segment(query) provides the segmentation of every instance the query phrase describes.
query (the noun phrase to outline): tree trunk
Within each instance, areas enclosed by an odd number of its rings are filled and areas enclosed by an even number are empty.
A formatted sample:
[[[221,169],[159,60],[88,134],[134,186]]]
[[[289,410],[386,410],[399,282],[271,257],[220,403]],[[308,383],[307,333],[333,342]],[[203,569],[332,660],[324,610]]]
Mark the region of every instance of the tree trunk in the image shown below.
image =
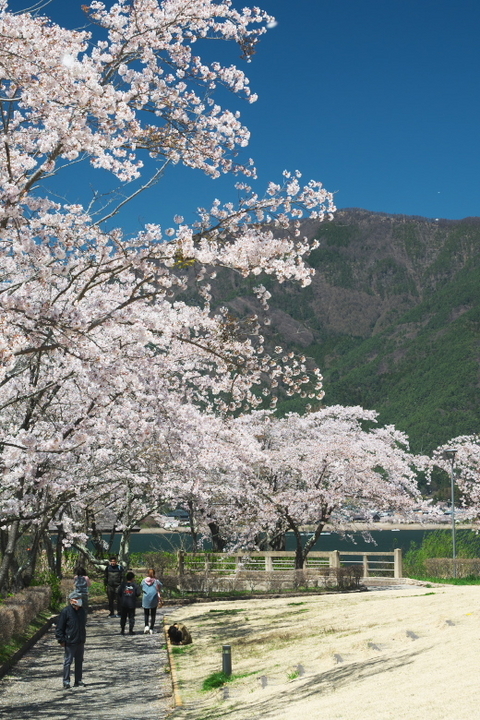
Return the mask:
[[[95,551],[95,556],[99,559],[103,559],[105,551],[104,542],[101,533],[97,529],[96,523],[94,515],[87,511],[86,522],[86,533],[89,537],[90,541],[94,547]]]
[[[313,534],[305,544],[304,549],[304,560],[315,545],[320,537],[321,533],[322,533],[325,523],[322,519],[322,522],[318,524]]]
[[[287,527],[283,519],[279,519],[276,523],[275,526],[269,535],[267,535],[268,545],[268,549],[275,551],[285,551],[286,545],[286,533]]]
[[[52,573],[55,573],[56,563],[54,546],[47,530],[43,535],[43,545],[46,552],[48,563],[49,568]]]
[[[3,558],[8,542],[8,531],[6,530],[0,530],[0,552]]]
[[[109,538],[107,542],[107,548],[108,555],[109,557],[112,553],[112,549],[115,538],[116,531],[116,527],[115,524],[114,524],[110,532]]]
[[[62,577],[62,562],[63,540],[64,535],[63,530],[63,525],[59,524],[57,527],[57,540],[55,550],[55,569],[54,571],[56,576],[61,579]]]
[[[16,546],[19,535],[20,525],[20,521],[17,520],[13,522],[8,531],[8,538],[3,556],[2,563],[0,567],[0,591],[8,590],[8,584],[9,572],[14,556]]]
[[[300,529],[290,517],[289,520],[289,524],[291,529],[294,534],[296,542],[295,557],[295,570],[302,570],[308,555],[318,540],[325,524],[324,519],[319,523],[307,542],[303,545]]]
[[[212,546],[213,552],[223,552],[228,542],[221,536],[219,525],[213,521],[207,524],[210,529],[212,540]]]
[[[194,513],[193,511],[194,509],[193,502],[189,499],[187,503],[189,510],[189,526],[192,539],[193,549],[194,551],[201,550],[199,540],[198,533],[196,529]]]
[[[118,558],[118,562],[127,567],[129,563],[130,549],[131,528],[127,528],[123,530],[120,541],[120,545]]]
[[[295,570],[302,570],[304,566],[305,556],[301,540],[301,535],[296,539],[295,560]]]
[[[286,547],[286,538],[284,530],[280,530],[269,533],[262,536],[258,535],[255,538],[255,543],[258,547],[260,551],[285,551]]]
[[[27,560],[20,566],[16,570],[13,580],[13,584],[15,588],[21,588],[29,586],[33,578],[35,571],[38,554],[40,546],[40,539],[44,529],[45,528],[41,527],[36,529],[31,540],[30,546],[27,550],[28,554]]]

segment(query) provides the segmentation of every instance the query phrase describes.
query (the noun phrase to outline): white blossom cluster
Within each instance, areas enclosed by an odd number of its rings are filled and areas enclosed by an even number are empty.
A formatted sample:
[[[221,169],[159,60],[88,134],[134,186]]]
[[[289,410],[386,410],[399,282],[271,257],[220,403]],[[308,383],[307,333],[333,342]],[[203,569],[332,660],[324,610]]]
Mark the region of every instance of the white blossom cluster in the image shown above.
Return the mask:
[[[97,27],[95,33],[68,30],[37,14],[10,12],[7,1],[0,0],[0,104],[2,112],[2,141],[0,148],[0,524],[8,549],[0,567],[0,589],[8,585],[13,548],[25,532],[33,536],[30,568],[51,521],[60,516],[67,541],[85,537],[85,519],[97,508],[126,495],[131,504],[153,512],[160,497],[169,496],[169,475],[162,465],[162,492],[152,490],[151,448],[161,448],[167,457],[176,426],[202,425],[202,412],[243,412],[271,401],[260,391],[266,379],[272,388],[285,384],[288,392],[299,392],[307,385],[305,361],[268,357],[257,326],[248,333],[224,311],[210,312],[208,283],[217,267],[228,267],[244,275],[266,273],[307,284],[311,275],[303,260],[313,246],[301,237],[299,219],[334,212],[333,197],[316,181],[301,187],[299,174],[285,176],[283,185],[269,186],[264,198],[242,183],[238,207],[215,201],[209,210],[199,209],[199,220],[192,228],[174,214],[172,229],[149,223],[134,237],[105,225],[129,199],[128,184],[139,178],[142,188],[151,187],[174,162],[216,177],[223,172],[255,177],[254,163],[236,159],[250,137],[237,112],[222,108],[216,100],[216,90],[223,87],[251,102],[255,99],[243,70],[217,62],[204,63],[197,49],[212,39],[236,42],[248,60],[272,18],[257,8],[235,9],[229,0],[118,0],[112,3],[91,2],[86,11]],[[115,175],[123,190],[117,201],[102,212],[98,186],[88,208],[68,199],[72,188],[65,184],[65,199],[52,198],[44,181],[68,168],[71,177],[80,162]],[[192,267],[203,277],[204,304],[181,302],[178,298]],[[127,529],[134,513],[126,508],[118,522]],[[314,393],[321,398],[321,379],[316,376]],[[148,177],[143,157],[157,169]]]

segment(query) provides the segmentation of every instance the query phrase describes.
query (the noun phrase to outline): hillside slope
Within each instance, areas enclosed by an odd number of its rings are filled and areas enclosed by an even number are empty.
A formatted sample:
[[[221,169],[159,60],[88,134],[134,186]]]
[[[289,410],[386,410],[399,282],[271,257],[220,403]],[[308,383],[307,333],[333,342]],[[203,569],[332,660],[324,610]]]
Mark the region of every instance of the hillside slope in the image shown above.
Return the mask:
[[[325,403],[357,404],[378,410],[381,422],[391,422],[410,435],[413,450],[426,452],[455,435],[478,432],[480,425],[480,296],[480,217],[454,221],[390,215],[353,209],[340,211],[331,223],[304,223],[305,233],[320,240],[320,247],[311,254],[309,261],[316,271],[312,284],[303,289],[293,284],[279,285],[268,278],[261,279],[272,294],[270,316],[267,337],[269,342],[300,350],[315,359],[325,375]],[[234,314],[261,313],[261,309],[250,289],[260,280],[245,281],[225,272],[213,289],[216,304],[226,304]],[[284,411],[301,409],[300,400],[284,401],[281,406]]]

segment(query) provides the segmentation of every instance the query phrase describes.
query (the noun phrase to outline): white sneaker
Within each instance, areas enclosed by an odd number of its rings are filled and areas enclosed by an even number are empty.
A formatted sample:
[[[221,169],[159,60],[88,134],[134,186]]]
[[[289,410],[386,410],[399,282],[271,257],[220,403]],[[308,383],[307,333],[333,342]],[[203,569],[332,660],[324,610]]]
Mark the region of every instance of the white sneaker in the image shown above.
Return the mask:
[[[153,629],[151,628],[150,627],[149,632],[152,636],[153,634]]]
[[[144,634],[147,634],[149,631],[149,627],[147,624],[144,629]]]

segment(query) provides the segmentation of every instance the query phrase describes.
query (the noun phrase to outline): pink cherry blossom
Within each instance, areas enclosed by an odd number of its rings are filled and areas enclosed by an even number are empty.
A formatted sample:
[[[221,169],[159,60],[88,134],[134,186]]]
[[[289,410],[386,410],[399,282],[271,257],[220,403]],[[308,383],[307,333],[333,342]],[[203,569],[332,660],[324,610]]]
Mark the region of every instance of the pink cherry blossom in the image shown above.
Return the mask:
[[[234,66],[202,60],[199,48],[209,41],[227,40],[239,45],[249,60],[272,18],[257,8],[235,9],[229,0],[119,0],[108,5],[92,1],[86,11],[98,27],[95,33],[68,30],[38,14],[9,12],[8,4],[0,0],[0,64],[3,143],[0,148],[0,425],[1,460],[0,522],[6,545],[0,572],[0,589],[21,581],[23,572],[31,572],[42,543],[48,545],[48,524],[55,519],[61,526],[65,542],[83,542],[97,509],[113,503],[119,510],[118,524],[127,532],[135,518],[158,507],[172,495],[180,468],[164,455],[156,475],[150,459],[159,448],[174,447],[181,428],[218,429],[205,437],[201,468],[210,472],[214,458],[205,447],[219,437],[216,488],[230,466],[226,448],[244,447],[227,437],[233,430],[219,429],[219,417],[276,402],[255,391],[267,378],[272,388],[284,386],[289,393],[304,392],[304,361],[267,356],[259,321],[234,319],[224,310],[210,312],[208,278],[217,266],[231,268],[245,276],[265,272],[283,281],[289,278],[308,285],[312,273],[303,260],[315,245],[302,236],[299,218],[329,216],[334,210],[333,196],[316,180],[300,185],[300,173],[289,173],[281,184],[270,184],[264,197],[240,182],[238,206],[214,201],[210,209],[198,208],[198,220],[191,228],[172,212],[174,227],[165,230],[151,222],[135,236],[127,236],[120,227],[104,228],[134,194],[157,183],[171,164],[180,163],[215,177],[226,174],[256,177],[252,160],[241,161],[239,153],[248,143],[249,133],[237,112],[221,106],[215,92],[222,87],[250,102],[256,100],[244,71]],[[43,181],[81,163],[90,165],[95,194],[88,208],[73,202],[66,184],[64,201],[52,199]],[[112,204],[102,208],[95,170],[107,170],[118,179],[120,193]],[[17,540],[27,532],[32,539],[32,554],[13,579],[10,570]],[[194,273],[197,277],[202,301],[187,303],[180,299]],[[157,163],[152,175],[146,175],[144,157]],[[321,379],[313,374],[312,391],[321,396]],[[268,294],[260,289],[261,302],[266,310]],[[231,478],[243,468],[243,453]],[[136,178],[141,185],[138,191],[128,190]],[[184,466],[192,461],[184,445]]]

